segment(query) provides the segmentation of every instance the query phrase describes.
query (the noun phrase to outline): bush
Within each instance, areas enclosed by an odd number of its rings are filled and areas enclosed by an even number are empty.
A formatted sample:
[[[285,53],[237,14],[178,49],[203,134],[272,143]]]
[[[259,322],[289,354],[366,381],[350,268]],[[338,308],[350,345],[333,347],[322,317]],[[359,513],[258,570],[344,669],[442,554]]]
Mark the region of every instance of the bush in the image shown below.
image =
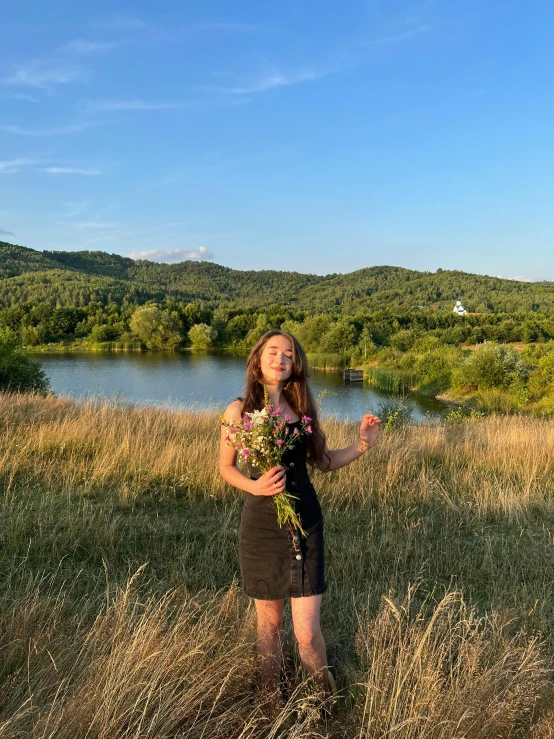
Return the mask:
[[[118,330],[113,326],[107,324],[103,324],[94,326],[91,332],[90,337],[94,342],[103,342],[112,341],[118,338],[119,334]]]
[[[516,398],[499,388],[488,388],[479,392],[476,397],[476,400],[479,410],[489,413],[493,412],[497,413],[506,414],[514,413],[518,411],[520,407]]]
[[[381,420],[383,430],[389,432],[399,429],[413,421],[413,414],[410,408],[405,404],[403,400],[397,400],[391,399],[379,408],[379,417]]]
[[[49,382],[38,362],[29,358],[26,354],[20,337],[10,329],[0,329],[0,391],[35,391],[43,393],[49,391]]]
[[[450,387],[452,379],[452,370],[457,364],[460,357],[460,353],[450,347],[442,347],[434,349],[423,355],[418,359],[414,368],[418,381],[419,390],[423,392],[431,392],[434,394],[444,391]]]
[[[506,388],[516,379],[526,380],[528,372],[528,368],[513,349],[488,343],[480,346],[470,354],[453,374],[456,386],[470,385],[477,389],[500,388]]]

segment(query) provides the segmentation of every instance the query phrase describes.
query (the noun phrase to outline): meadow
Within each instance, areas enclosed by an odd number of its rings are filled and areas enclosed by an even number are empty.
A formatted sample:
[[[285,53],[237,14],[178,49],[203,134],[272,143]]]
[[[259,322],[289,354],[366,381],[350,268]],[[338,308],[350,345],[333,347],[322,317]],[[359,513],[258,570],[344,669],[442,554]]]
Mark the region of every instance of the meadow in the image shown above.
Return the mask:
[[[554,421],[522,415],[462,419],[458,422],[384,430],[376,447],[348,468],[330,474],[313,473],[325,517],[328,590],[323,597],[322,625],[340,694],[329,715],[321,715],[310,684],[302,675],[287,609],[283,634],[284,670],[290,700],[279,714],[255,692],[255,612],[239,588],[238,531],[243,494],[226,486],[217,472],[218,421],[215,415],[73,401],[47,396],[4,393],[0,395],[0,572],[0,739],[114,739],[307,737],[473,739],[554,737]],[[356,426],[331,420],[324,425],[330,447],[344,446],[356,438]]]

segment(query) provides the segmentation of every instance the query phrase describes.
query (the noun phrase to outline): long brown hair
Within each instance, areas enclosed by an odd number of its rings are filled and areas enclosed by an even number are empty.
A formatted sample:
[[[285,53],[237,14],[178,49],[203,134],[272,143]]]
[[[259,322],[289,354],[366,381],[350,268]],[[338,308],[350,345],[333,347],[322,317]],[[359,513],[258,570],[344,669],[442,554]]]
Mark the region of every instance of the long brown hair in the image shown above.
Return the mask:
[[[311,423],[312,431],[308,441],[307,460],[311,466],[325,468],[331,461],[326,453],[325,436],[319,424],[317,408],[308,384],[308,362],[305,352],[296,338],[287,332],[274,329],[265,333],[257,342],[250,352],[247,361],[245,392],[242,408],[243,413],[261,409],[264,405],[264,380],[261,369],[261,355],[268,340],[274,336],[283,336],[291,342],[292,348],[292,369],[290,377],[286,380],[282,392],[289,405],[299,417],[308,416],[312,419]]]

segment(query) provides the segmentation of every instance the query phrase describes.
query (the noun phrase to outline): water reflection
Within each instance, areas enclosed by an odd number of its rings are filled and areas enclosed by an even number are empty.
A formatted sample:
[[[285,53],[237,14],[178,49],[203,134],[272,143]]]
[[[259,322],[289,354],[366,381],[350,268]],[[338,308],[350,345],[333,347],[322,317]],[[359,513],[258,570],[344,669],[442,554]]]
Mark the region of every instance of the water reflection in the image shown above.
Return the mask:
[[[241,357],[164,353],[141,353],[41,355],[40,360],[56,394],[80,398],[99,396],[107,398],[119,398],[140,404],[169,407],[191,407],[198,410],[220,410],[242,393],[245,373],[245,359]],[[324,372],[312,370],[310,383],[322,416],[335,416],[341,419],[358,419],[364,412],[379,414],[381,408],[390,403],[390,396],[370,389],[366,382],[344,383],[341,373]],[[439,419],[449,407],[445,404],[423,396],[408,396],[404,401],[416,421]]]

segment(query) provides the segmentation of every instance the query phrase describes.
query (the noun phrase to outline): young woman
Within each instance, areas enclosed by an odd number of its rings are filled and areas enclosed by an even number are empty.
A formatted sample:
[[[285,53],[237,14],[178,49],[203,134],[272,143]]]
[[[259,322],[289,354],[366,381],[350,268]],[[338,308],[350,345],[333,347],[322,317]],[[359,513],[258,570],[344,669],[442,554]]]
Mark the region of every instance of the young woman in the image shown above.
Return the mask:
[[[240,565],[244,593],[254,599],[257,613],[257,647],[263,686],[271,692],[279,687],[281,666],[280,631],[282,623],[284,598],[290,597],[294,630],[302,663],[307,672],[328,695],[333,692],[334,681],[327,667],[326,649],[320,626],[319,617],[322,595],[325,591],[323,517],[317,495],[309,479],[307,465],[326,471],[335,470],[352,462],[374,445],[378,435],[380,420],[371,414],[363,415],[358,440],[344,449],[328,450],[319,424],[316,409],[307,381],[307,358],[294,336],[282,331],[272,330],[263,335],[251,351],[247,361],[245,397],[236,399],[223,413],[226,420],[239,420],[243,413],[261,409],[264,405],[264,386],[275,409],[280,408],[283,421],[287,415],[292,434],[303,416],[311,417],[312,435],[300,435],[296,444],[283,455],[283,463],[260,476],[249,476],[238,469],[236,451],[225,442],[226,431],[222,428],[219,467],[221,476],[230,484],[246,493],[240,528]],[[285,525],[280,529],[271,497],[285,490],[296,496],[295,506],[307,538]]]

